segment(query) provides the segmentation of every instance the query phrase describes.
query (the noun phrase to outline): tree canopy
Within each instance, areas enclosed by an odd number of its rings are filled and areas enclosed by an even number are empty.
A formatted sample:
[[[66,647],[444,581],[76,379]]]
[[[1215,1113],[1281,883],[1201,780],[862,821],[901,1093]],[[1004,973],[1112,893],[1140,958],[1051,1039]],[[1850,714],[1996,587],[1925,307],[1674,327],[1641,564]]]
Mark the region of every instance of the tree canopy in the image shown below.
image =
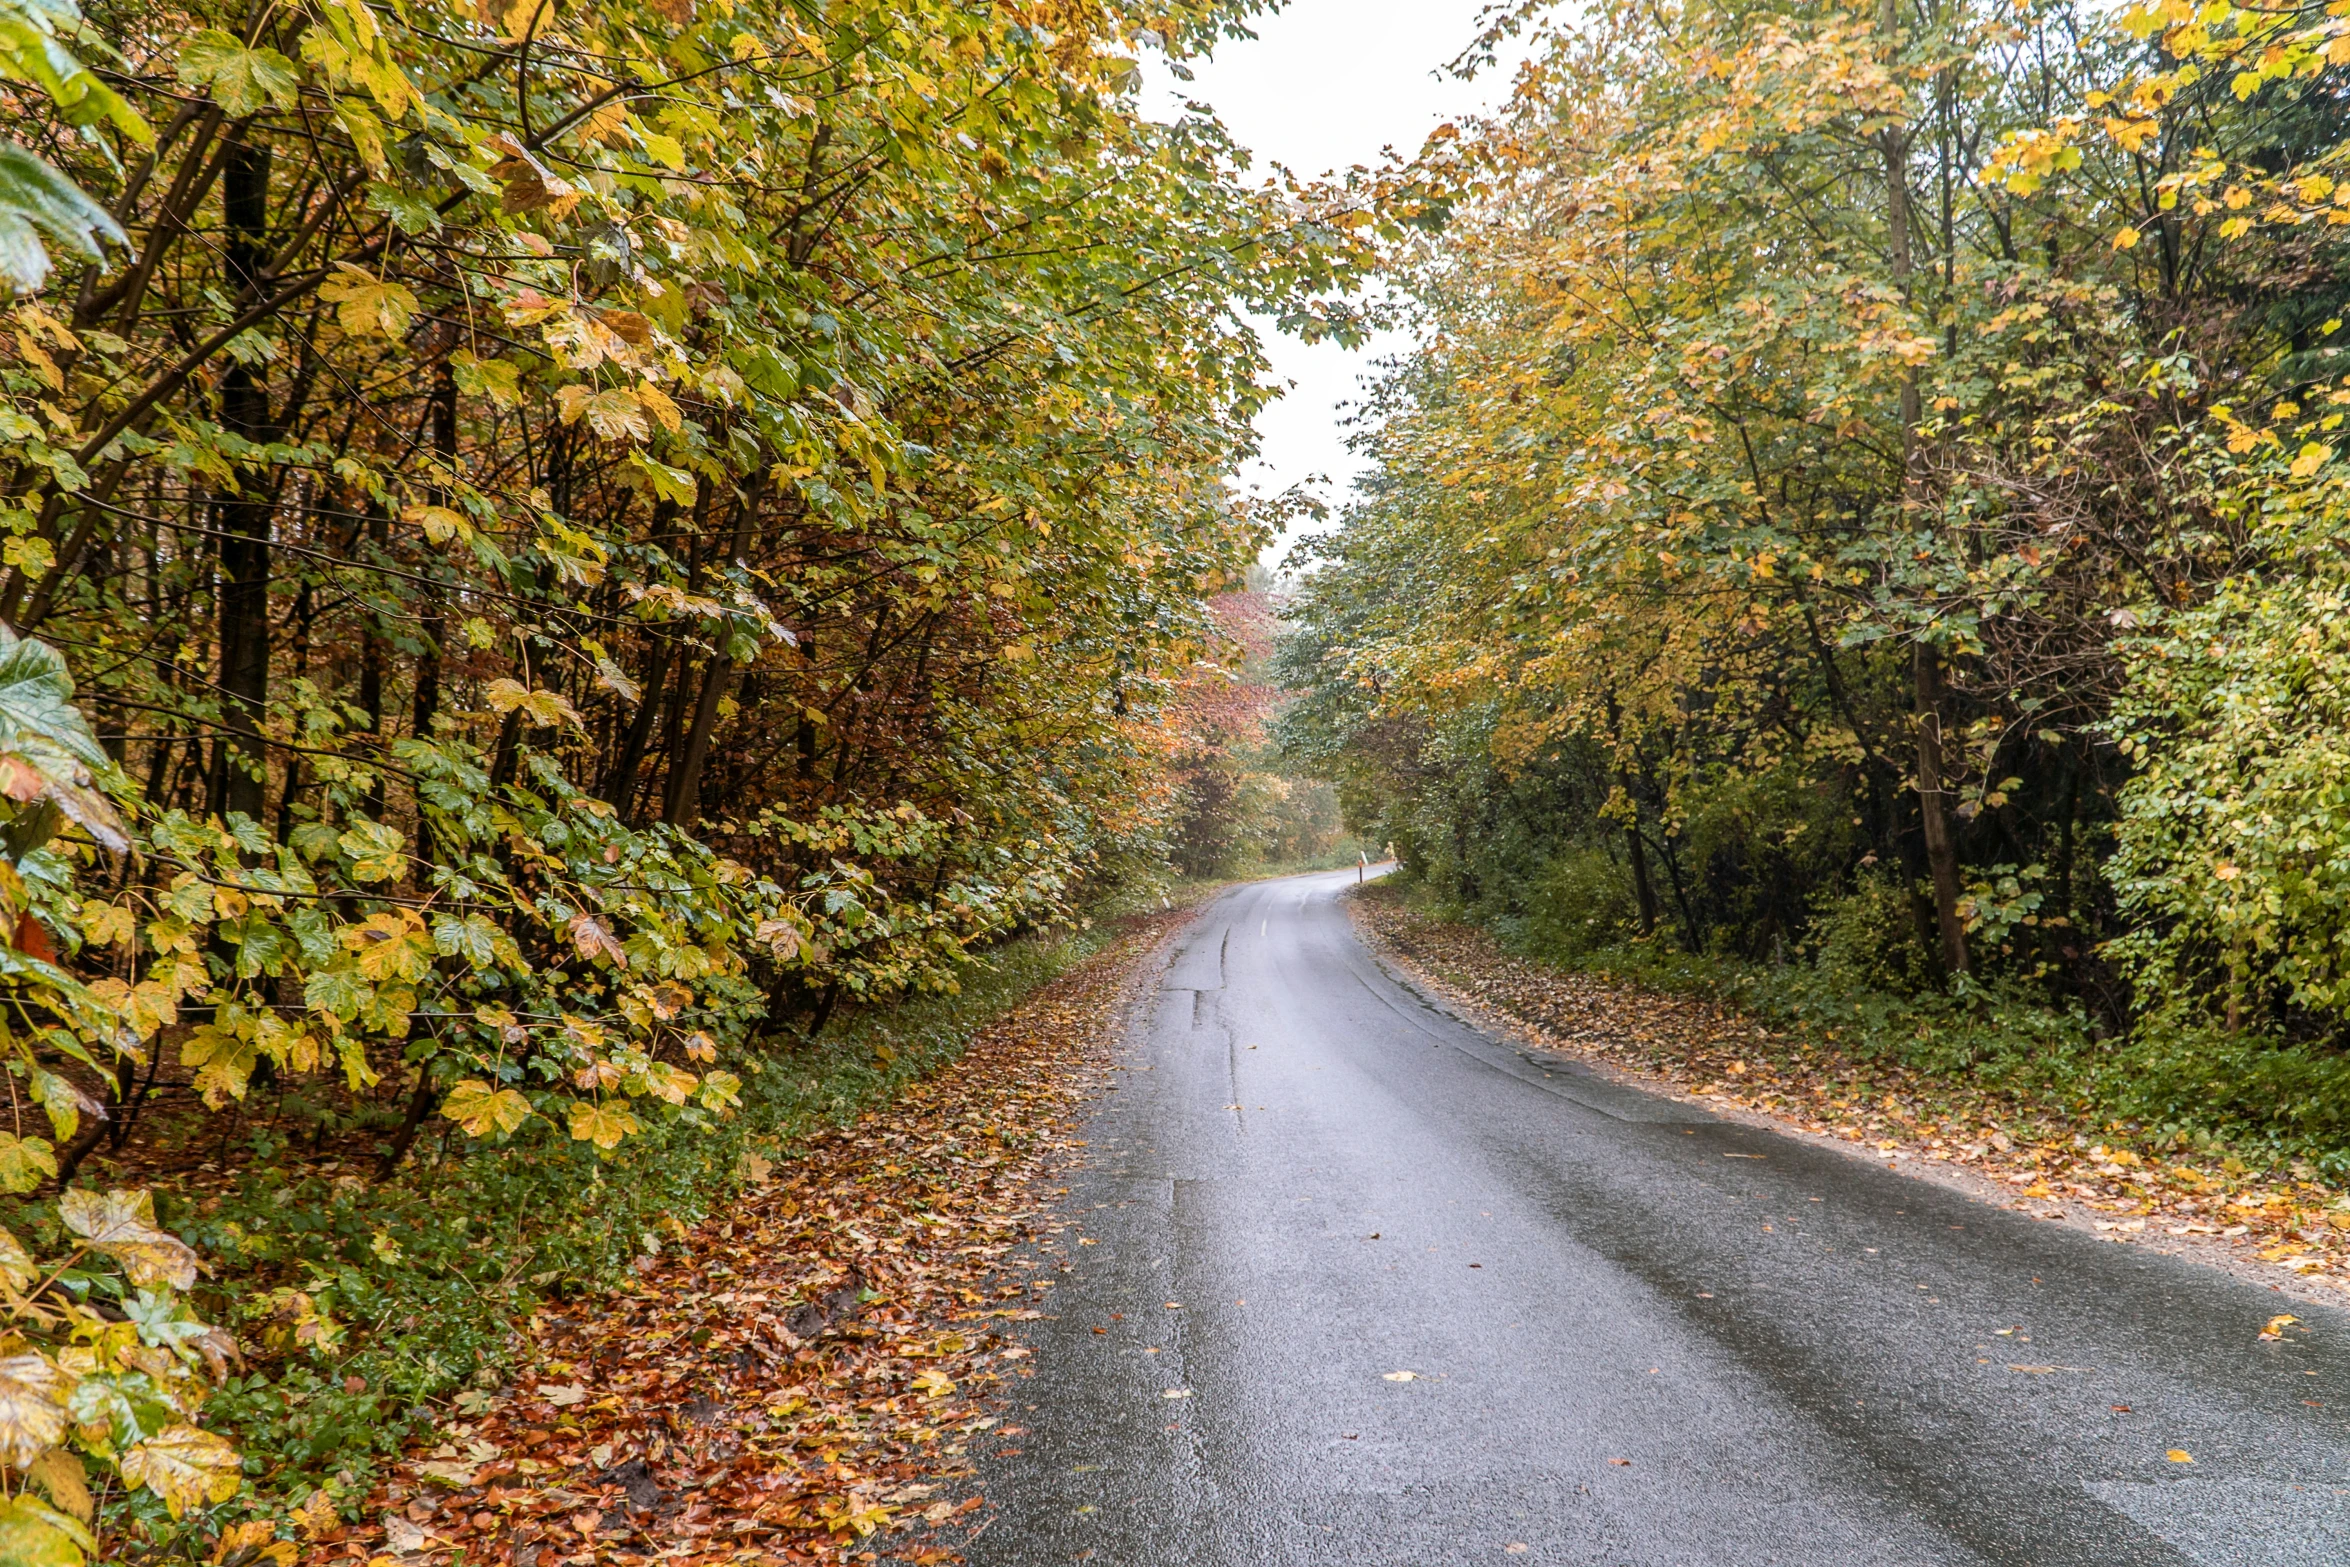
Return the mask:
[[[853,999],[952,987],[969,953],[1160,857],[1178,817],[1171,704],[1223,638],[1206,600],[1241,579],[1277,520],[1224,488],[1268,391],[1248,311],[1308,336],[1357,330],[1344,298],[1373,259],[1378,193],[1260,177],[1205,111],[1156,122],[1137,110],[1139,53],[1185,58],[1240,30],[1255,2],[669,0],[156,5],[140,0],[0,0],[0,269],[17,289],[0,358],[0,786],[7,798],[5,1046],[20,1115],[0,1136],[0,1189],[66,1183],[110,1127],[119,1139],[166,1055],[220,1108],[267,1082],[322,1081],[388,1117],[382,1172],[432,1123],[498,1141],[536,1125],[607,1151],[650,1123],[723,1116],[741,1087],[736,1052]],[[220,1469],[170,1468],[144,1417],[79,1432],[178,1509],[209,1497]],[[55,1442],[6,1418],[0,1452],[23,1469]],[[68,1260],[79,1268],[151,1221],[127,1210]],[[176,1366],[209,1376],[196,1339],[157,1329]],[[178,1284],[176,1264],[131,1264],[135,1284]]]
[[[2345,21],[2321,8],[1698,4],[1518,10],[1537,42],[1506,111],[1430,146],[1421,171],[1456,197],[1454,222],[1408,262],[1424,342],[1386,377],[1366,446],[1377,465],[1340,532],[1321,542],[1284,658],[1311,695],[1287,721],[1290,748],[1341,781],[1353,813],[1463,902],[1521,921],[1554,896],[1584,905],[1590,941],[1665,939],[1689,951],[1781,960],[1817,941],[1837,908],[1868,906],[1882,981],[1917,988],[2019,986],[2119,1034],[2144,1020],[2333,1051],[2350,1025],[2339,968],[2350,930],[2332,890],[2350,833],[2337,760],[2344,311]]]

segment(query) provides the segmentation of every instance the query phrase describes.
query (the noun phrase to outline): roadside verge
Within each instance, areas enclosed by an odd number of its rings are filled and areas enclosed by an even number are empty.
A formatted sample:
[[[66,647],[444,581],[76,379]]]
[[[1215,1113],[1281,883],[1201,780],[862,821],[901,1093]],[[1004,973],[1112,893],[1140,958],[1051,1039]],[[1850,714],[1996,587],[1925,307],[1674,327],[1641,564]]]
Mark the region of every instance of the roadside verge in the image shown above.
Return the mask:
[[[1347,899],[1355,924],[1373,951],[1476,1026],[1538,1048],[1576,1055],[1633,1086],[1822,1144],[2053,1222],[2073,1224],[2112,1242],[2142,1245],[2221,1268],[2299,1300],[2350,1308],[2350,1195],[2315,1180],[2152,1155],[2127,1147],[2126,1127],[2102,1127],[2061,1107],[1990,1092],[1968,1082],[1843,1053],[1711,1002],[1662,994],[1548,966],[1509,952],[1487,931],[1417,911],[1391,888],[1373,887]]]
[[[813,1136],[780,1161],[750,1158],[744,1193],[613,1292],[532,1319],[529,1357],[503,1388],[460,1397],[458,1411],[386,1476],[353,1529],[321,1517],[310,1534],[311,1560],[552,1566],[606,1561],[797,1563],[878,1559],[885,1542],[902,1544],[922,1564],[954,1559],[938,1533],[979,1510],[972,1457],[998,1423],[989,1406],[1028,1352],[1001,1333],[1003,1322],[1036,1317],[1031,1286],[1004,1278],[1006,1257],[1049,1227],[1050,1180],[1080,1154],[1077,1125],[1107,1066],[1137,966],[1192,909],[1133,918],[1110,944],[979,1030],[954,1062],[846,1127]]]

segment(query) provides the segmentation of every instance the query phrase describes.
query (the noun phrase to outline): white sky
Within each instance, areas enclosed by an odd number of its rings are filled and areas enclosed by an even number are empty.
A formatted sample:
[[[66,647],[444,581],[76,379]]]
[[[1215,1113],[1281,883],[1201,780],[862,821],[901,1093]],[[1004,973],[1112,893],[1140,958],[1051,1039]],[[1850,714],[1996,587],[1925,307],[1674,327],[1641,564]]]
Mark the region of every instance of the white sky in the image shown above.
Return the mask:
[[[1191,62],[1194,80],[1176,82],[1155,56],[1145,59],[1144,112],[1171,118],[1185,99],[1209,103],[1239,143],[1257,153],[1259,166],[1277,161],[1308,177],[1358,164],[1377,165],[1386,146],[1414,154],[1428,132],[1449,118],[1478,111],[1507,91],[1507,64],[1465,83],[1441,72],[1475,37],[1484,0],[1291,0],[1279,13],[1252,22],[1257,39],[1224,44],[1211,60]],[[1408,340],[1390,334],[1353,353],[1327,343],[1310,347],[1265,329],[1275,379],[1294,388],[1258,419],[1263,458],[1240,476],[1243,487],[1271,494],[1320,475],[1330,482],[1314,487],[1332,503],[1342,500],[1361,464],[1345,447],[1345,405],[1358,396],[1358,380],[1377,358],[1395,353]],[[1277,562],[1287,545],[1276,544],[1267,561]]]

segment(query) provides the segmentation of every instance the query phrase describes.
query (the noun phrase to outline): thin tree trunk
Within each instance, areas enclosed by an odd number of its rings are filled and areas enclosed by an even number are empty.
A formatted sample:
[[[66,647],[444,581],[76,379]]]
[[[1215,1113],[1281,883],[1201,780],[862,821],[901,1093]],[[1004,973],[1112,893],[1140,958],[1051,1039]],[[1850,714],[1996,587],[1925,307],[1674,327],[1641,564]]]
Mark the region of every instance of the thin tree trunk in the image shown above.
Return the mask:
[[[734,683],[736,668],[729,646],[722,644],[710,661],[690,728],[673,763],[664,816],[669,825],[690,830],[700,818],[700,782],[719,708]],[[752,477],[738,506],[726,564],[737,564],[748,549],[753,522],[764,495],[766,468],[762,465]]]
[[[441,590],[435,582],[425,587],[420,629],[424,646],[418,660],[413,699],[411,732],[418,740],[430,740],[439,708],[443,644],[446,634],[446,609]],[[451,366],[445,357],[438,365],[431,406],[431,443],[445,472],[454,475],[457,454],[456,407],[457,391]],[[424,868],[423,883],[430,886],[430,868],[439,858],[436,838],[420,793],[417,802],[417,855]],[[427,490],[429,504],[446,506],[451,498],[446,488],[437,486]],[[422,576],[431,577],[429,564]]]
[[[429,1074],[420,1065],[418,1080],[402,1122],[374,1171],[374,1181],[379,1184],[394,1174],[410,1149],[418,1132],[439,1097]]]
[[[213,808],[227,814],[241,813],[258,824],[265,820],[267,788],[266,750],[263,741],[270,659],[270,531],[274,505],[267,471],[244,470],[237,486],[220,494],[215,503],[220,526],[216,602],[224,737],[214,751]],[[227,232],[224,260],[231,278],[240,287],[253,287],[266,256],[267,197],[270,157],[268,148],[241,142],[231,149],[223,179],[223,209]],[[267,386],[243,364],[230,364],[222,378],[220,396],[221,423],[229,431],[255,444],[275,441]]]
[[[1625,824],[1630,865],[1637,900],[1639,930],[1644,938],[1653,936],[1659,913],[1658,900],[1648,861],[1645,842],[1636,817]],[[1627,796],[1631,798],[1629,774],[1624,774],[1621,780]]]
[[[1947,808],[1942,747],[1942,696],[1939,655],[1931,645],[1921,642],[1914,645],[1913,667],[1918,707],[1918,785],[1928,866],[1944,966],[1954,975],[1969,972],[1969,957],[1965,931],[1958,909],[1960,890],[1956,846]]]
[[[1947,807],[1942,739],[1942,687],[1940,651],[1922,637],[1913,644],[1913,686],[1918,729],[1916,779],[1935,922],[1944,966],[1954,976],[1969,969],[1966,935],[1957,908],[1960,892],[1955,838]],[[1887,197],[1889,264],[1894,284],[1907,299],[1913,286],[1912,214],[1908,177],[1909,129],[1899,120],[1879,132]],[[1917,428],[1922,414],[1921,391],[1914,367],[1904,373],[1899,394],[1903,460],[1901,502],[1905,518],[1918,508],[1920,484]],[[1889,62],[1897,52],[1900,28],[1896,0],[1879,0],[1878,24]]]

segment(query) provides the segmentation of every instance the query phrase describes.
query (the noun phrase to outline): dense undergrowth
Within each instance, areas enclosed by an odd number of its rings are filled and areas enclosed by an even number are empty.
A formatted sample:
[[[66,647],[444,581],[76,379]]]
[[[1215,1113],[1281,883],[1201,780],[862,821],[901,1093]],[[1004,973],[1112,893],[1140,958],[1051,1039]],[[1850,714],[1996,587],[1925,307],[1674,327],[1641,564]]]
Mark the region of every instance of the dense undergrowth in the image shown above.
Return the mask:
[[[2256,1036],[2145,1027],[2116,1036],[2085,1008],[2052,1006],[2042,988],[2008,976],[1938,987],[1903,982],[1917,971],[1899,935],[1888,939],[1883,891],[1874,887],[1828,902],[1812,936],[1775,962],[1683,950],[1663,935],[1642,939],[1601,902],[1563,906],[1556,894],[1513,912],[1467,904],[1417,880],[1396,890],[1429,915],[1485,925],[1511,950],[1555,968],[1722,1002],[1863,1060],[1887,1062],[1927,1076],[2043,1105],[2070,1120],[2089,1120],[2113,1140],[2238,1160],[2255,1167],[2303,1166],[2337,1182],[2350,1179],[2350,1062],[2332,1052]]]

